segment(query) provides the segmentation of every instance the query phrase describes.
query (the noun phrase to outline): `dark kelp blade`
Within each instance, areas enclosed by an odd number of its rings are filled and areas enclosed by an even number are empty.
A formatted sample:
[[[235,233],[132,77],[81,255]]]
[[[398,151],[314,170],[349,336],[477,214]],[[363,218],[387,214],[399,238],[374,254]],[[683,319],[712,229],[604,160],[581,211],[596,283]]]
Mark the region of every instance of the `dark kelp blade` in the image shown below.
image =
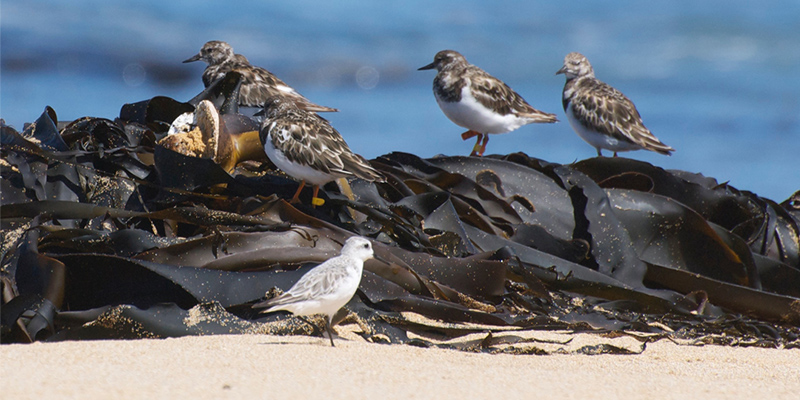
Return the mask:
[[[146,126],[153,131],[157,133],[166,133],[169,127],[176,118],[185,113],[194,111],[194,105],[180,102],[165,96],[157,96],[151,99],[129,104],[123,105],[120,111],[120,120],[129,123],[137,123]]]

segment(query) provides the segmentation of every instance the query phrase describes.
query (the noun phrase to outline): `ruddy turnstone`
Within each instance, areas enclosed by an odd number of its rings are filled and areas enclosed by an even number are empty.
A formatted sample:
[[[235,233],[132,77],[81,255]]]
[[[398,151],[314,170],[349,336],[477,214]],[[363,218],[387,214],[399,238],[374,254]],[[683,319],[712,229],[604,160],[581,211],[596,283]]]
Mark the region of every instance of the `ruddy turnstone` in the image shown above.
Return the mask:
[[[231,46],[223,41],[209,41],[203,46],[198,54],[182,62],[187,63],[202,60],[208,64],[201,78],[206,88],[215,81],[222,78],[230,71],[236,71],[242,74],[242,82],[239,101],[240,106],[259,108],[264,104],[268,97],[280,95],[290,99],[296,103],[298,107],[306,111],[321,112],[334,112],[338,109],[321,106],[313,103],[264,68],[251,65],[244,55],[235,54]]]
[[[311,183],[314,187],[312,205],[316,203],[319,186],[339,178],[348,177],[355,177],[374,182],[385,182],[383,175],[372,167],[363,157],[352,152],[338,131],[333,128],[328,121],[314,113],[302,110],[294,103],[281,96],[273,96],[265,102],[263,111],[258,113],[266,116],[261,126],[260,137],[266,154],[275,165],[289,175],[302,181],[290,203],[298,203],[300,193],[306,182]]]
[[[495,78],[476,66],[470,64],[459,52],[444,49],[436,54],[432,63],[418,69],[423,70],[434,69],[438,71],[433,83],[433,90],[438,104],[446,116],[456,124],[469,130],[462,134],[462,139],[466,140],[474,136],[478,138],[471,155],[483,156],[490,134],[507,133],[527,124],[534,123],[550,123],[557,122],[557,116],[534,109],[518,94],[503,82]]]
[[[596,148],[598,156],[602,156],[601,149],[613,151],[616,158],[617,152],[644,149],[670,155],[674,149],[660,141],[644,126],[639,113],[633,103],[623,94],[609,85],[596,79],[591,65],[586,57],[579,53],[573,52],[565,56],[563,67],[555,73],[566,75],[566,82],[563,90],[562,103],[569,122],[575,132],[585,141]]]
[[[334,257],[317,266],[306,273],[286,292],[274,298],[255,304],[252,308],[267,308],[263,313],[284,310],[299,316],[322,314],[326,316],[326,329],[329,335],[331,345],[335,347],[331,328],[332,318],[354,295],[361,281],[364,262],[374,257],[371,242],[367,239],[356,235],[346,240],[339,256]]]

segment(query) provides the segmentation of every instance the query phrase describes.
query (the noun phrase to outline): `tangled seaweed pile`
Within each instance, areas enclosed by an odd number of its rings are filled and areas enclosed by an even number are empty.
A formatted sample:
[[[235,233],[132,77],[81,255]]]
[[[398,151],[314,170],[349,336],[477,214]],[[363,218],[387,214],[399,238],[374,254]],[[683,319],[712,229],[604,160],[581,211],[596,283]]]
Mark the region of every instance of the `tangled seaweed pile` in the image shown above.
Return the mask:
[[[570,165],[552,164],[520,153],[503,156],[419,158],[411,154],[391,153],[371,161],[388,178],[385,184],[351,181],[353,196],[343,196],[335,183],[324,188],[324,206],[292,206],[286,202],[298,185],[264,161],[245,161],[229,150],[226,161],[186,156],[156,143],[176,117],[199,104],[198,97],[187,103],[161,97],[124,106],[118,120],[85,117],[62,126],[50,107],[22,133],[2,126],[2,343],[242,333],[301,333],[309,330],[288,314],[257,314],[249,306],[272,294],[272,288],[286,289],[309,268],[338,253],[341,243],[354,233],[375,239],[375,254],[391,262],[367,261],[361,287],[338,319],[358,323],[360,334],[369,341],[427,345],[477,332],[488,332],[486,338],[460,347],[489,351],[527,341],[513,332],[540,330],[624,332],[646,341],[666,337],[724,344],[799,347],[800,339],[800,204],[797,196],[781,204],[695,174],[667,170],[626,158],[593,158]],[[209,88],[222,112],[218,129],[222,141],[252,138],[253,122],[221,105],[220,88]],[[586,352],[615,352],[612,346]]]

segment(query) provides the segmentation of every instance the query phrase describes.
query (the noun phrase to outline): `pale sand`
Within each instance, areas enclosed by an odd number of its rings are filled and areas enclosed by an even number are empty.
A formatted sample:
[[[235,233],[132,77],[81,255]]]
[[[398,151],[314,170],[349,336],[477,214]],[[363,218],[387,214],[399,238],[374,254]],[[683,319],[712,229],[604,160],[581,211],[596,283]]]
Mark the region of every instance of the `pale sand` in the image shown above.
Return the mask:
[[[797,399],[800,392],[800,350],[748,348],[679,346],[667,340],[649,344],[646,351],[638,355],[528,355],[486,354],[399,345],[370,344],[345,334],[347,339],[338,338],[333,349],[327,339],[316,337],[282,337],[255,335],[190,337],[163,340],[89,341],[0,346],[0,392],[4,399],[101,399],[128,398],[151,399],[270,399],[274,398],[363,399],[405,398],[478,399],[685,399],[690,398]],[[567,335],[588,342],[610,342],[595,335]],[[535,333],[536,338],[548,338],[548,333]]]

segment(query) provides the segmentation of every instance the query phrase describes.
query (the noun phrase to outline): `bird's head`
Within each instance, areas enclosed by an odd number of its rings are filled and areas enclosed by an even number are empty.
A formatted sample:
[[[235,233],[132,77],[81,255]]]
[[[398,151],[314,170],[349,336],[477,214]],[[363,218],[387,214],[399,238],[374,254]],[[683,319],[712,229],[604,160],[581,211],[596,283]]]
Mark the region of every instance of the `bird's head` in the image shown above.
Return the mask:
[[[418,68],[418,70],[423,70],[436,69],[437,71],[441,71],[445,69],[452,68],[459,65],[465,65],[468,63],[462,54],[452,50],[442,50],[436,54],[432,63],[422,67]]]
[[[588,76],[593,77],[594,75],[593,69],[587,58],[578,52],[573,52],[566,55],[564,61],[563,65],[555,74],[564,74],[568,79],[572,79],[578,77]]]
[[[217,65],[233,58],[234,54],[232,47],[227,43],[223,41],[210,41],[205,43],[198,54],[182,62],[185,63],[197,61],[201,60],[204,61],[210,65]]]
[[[363,237],[357,236],[353,236],[346,241],[342,249],[342,255],[344,255],[365,261],[371,259],[374,255],[371,241]]]

